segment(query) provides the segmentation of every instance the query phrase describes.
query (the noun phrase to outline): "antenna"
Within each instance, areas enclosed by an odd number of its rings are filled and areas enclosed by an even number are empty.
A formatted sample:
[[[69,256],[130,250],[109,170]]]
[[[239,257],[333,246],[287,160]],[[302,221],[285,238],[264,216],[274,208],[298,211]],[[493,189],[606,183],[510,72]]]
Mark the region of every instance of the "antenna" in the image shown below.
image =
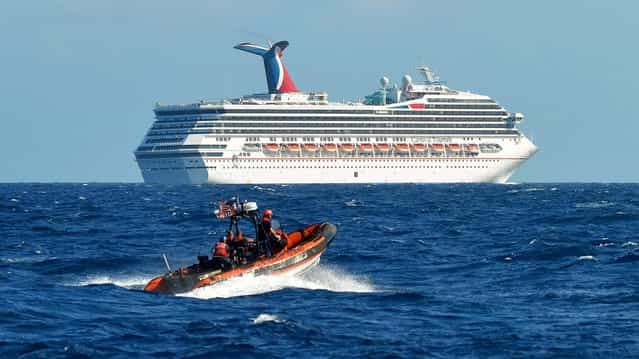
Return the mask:
[[[168,272],[171,272],[171,268],[169,264],[168,260],[165,254],[162,254],[165,264],[167,268]]]

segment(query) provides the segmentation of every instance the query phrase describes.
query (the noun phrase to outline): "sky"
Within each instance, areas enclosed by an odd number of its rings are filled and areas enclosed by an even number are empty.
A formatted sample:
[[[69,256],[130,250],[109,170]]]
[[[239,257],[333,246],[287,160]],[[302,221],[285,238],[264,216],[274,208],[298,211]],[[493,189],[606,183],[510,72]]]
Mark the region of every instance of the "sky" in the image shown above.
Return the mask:
[[[266,84],[260,59],[231,48],[240,42],[290,41],[283,59],[298,89],[328,91],[331,100],[353,100],[375,91],[383,74],[397,82],[420,65],[429,64],[451,87],[491,96],[510,111],[523,113],[527,117],[520,127],[541,149],[511,179],[518,182],[639,182],[639,100],[639,46],[639,1],[362,1],[149,1],[24,0],[0,2],[0,182],[141,182],[141,177],[132,153],[152,123],[154,103],[184,103],[264,92]]]

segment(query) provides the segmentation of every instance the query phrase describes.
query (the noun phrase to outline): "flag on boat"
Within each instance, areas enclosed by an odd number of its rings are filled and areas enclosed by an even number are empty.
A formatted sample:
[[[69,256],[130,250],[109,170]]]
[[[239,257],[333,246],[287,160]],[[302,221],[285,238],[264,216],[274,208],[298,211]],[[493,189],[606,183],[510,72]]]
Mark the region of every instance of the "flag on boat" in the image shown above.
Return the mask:
[[[232,216],[236,214],[237,214],[237,206],[235,201],[234,200],[228,201],[220,200],[218,210],[216,214],[218,219],[221,219]]]

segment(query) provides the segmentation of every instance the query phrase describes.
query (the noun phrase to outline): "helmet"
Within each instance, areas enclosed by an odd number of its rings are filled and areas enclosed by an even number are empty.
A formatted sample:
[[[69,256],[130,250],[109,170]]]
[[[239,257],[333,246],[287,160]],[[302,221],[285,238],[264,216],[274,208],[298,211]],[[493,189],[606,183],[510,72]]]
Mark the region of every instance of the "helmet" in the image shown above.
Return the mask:
[[[268,209],[265,209],[264,212],[264,216],[267,217],[271,217],[273,213],[272,210]]]

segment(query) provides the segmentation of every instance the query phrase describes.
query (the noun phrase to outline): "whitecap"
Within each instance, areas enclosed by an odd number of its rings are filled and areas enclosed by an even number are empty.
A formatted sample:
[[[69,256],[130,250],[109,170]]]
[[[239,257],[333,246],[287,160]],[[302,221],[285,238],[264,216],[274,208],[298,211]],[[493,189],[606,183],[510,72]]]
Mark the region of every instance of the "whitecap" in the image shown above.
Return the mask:
[[[637,243],[632,241],[630,241],[623,243],[622,246],[623,247],[637,246],[638,245]]]
[[[10,201],[13,202],[21,202],[19,200],[15,198],[11,198]]]
[[[616,205],[615,204],[614,202],[611,202],[604,200],[600,201],[592,202],[587,202],[579,203],[575,204],[575,207],[578,208],[594,209],[599,208],[604,208],[612,206]]]
[[[545,191],[545,188],[535,187],[531,187],[533,188],[528,188],[521,190],[524,192],[532,192],[541,191]]]
[[[591,255],[586,255],[578,257],[578,260],[583,261],[597,261],[596,257],[595,257]]]
[[[344,206],[345,205],[348,207],[357,207],[361,205],[362,203],[362,202],[355,199],[352,199],[352,200],[344,202]]]
[[[86,200],[86,197],[82,196],[78,197],[79,200]]]
[[[252,320],[252,324],[256,325],[269,322],[281,323],[285,322],[285,321],[278,317],[278,316],[266,313],[262,313]]]

